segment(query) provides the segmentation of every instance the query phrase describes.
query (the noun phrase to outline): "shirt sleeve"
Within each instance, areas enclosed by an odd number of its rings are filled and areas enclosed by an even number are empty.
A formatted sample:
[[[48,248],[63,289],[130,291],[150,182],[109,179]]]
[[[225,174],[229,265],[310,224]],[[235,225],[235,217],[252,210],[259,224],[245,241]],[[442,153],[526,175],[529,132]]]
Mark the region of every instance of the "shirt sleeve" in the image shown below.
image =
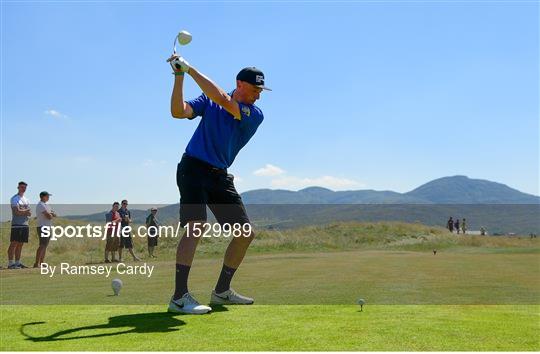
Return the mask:
[[[192,107],[193,111],[193,116],[188,119],[193,119],[198,116],[203,116],[209,102],[209,98],[203,93],[198,97],[192,100],[185,102],[188,104]]]
[[[12,207],[17,207],[18,205],[18,199],[16,197],[12,197],[10,200],[10,203]]]

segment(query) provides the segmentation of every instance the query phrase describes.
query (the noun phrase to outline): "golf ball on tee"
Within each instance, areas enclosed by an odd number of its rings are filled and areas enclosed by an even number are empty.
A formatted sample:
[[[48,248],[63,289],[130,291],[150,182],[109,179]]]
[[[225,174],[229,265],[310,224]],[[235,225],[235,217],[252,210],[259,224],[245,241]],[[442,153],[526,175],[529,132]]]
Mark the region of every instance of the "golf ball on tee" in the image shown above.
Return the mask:
[[[113,279],[112,282],[112,288],[114,292],[114,295],[118,296],[121,289],[123,285],[122,281],[119,279]]]

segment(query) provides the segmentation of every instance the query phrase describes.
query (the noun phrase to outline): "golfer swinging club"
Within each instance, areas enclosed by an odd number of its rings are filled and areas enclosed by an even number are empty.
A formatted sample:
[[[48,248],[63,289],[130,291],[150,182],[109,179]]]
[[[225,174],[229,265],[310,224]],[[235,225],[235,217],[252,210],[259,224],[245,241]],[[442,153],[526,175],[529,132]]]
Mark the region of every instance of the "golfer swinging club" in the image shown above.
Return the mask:
[[[206,208],[207,204],[221,225],[247,224],[249,220],[241,198],[235,188],[232,175],[227,173],[227,169],[233,162],[238,153],[252,137],[263,120],[263,112],[254,104],[263,89],[269,90],[264,84],[264,74],[255,67],[243,68],[236,77],[236,89],[228,94],[211,80],[191,66],[184,58],[174,54],[169,59],[175,79],[171,100],[171,113],[174,118],[185,118],[192,119],[198,116],[202,117],[178,165],[176,178],[181,198],[180,203],[180,224],[187,229],[177,247],[176,264],[175,291],[168,308],[169,312],[196,314],[203,314],[212,310],[209,306],[202,305],[188,292],[188,277],[200,235],[205,231],[202,224],[207,220]],[[240,265],[254,236],[250,226],[248,233],[243,227],[241,237],[233,237],[226,251],[222,269],[216,285],[211,295],[211,304],[252,304],[255,300],[239,294],[230,287],[231,280],[236,270]],[[183,94],[184,73],[190,75],[204,93],[192,101],[184,101]]]

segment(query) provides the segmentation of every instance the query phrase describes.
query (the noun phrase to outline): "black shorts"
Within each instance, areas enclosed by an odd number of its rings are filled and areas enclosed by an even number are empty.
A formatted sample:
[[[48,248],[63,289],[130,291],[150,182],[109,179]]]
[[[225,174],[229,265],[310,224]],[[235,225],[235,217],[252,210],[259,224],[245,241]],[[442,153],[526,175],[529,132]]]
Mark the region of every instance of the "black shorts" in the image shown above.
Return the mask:
[[[11,242],[15,242],[28,243],[29,235],[29,227],[26,225],[12,225],[11,230],[10,240]]]
[[[158,236],[147,236],[148,247],[154,247],[158,245]]]
[[[42,235],[42,227],[37,227],[37,233],[39,240],[39,245],[42,246],[48,246],[50,238],[50,236],[44,237]]]
[[[157,246],[158,242],[159,231],[158,226],[154,224],[155,225],[149,225],[147,229],[147,239],[148,247],[153,247]]]
[[[125,237],[121,235],[120,238],[120,248],[124,248],[129,249],[133,248],[132,237],[131,233],[129,236]]]
[[[207,217],[206,206],[210,209],[214,215],[218,223],[223,224],[232,224],[239,223],[241,224],[250,223],[240,195],[236,190],[234,184],[234,176],[230,174],[224,169],[218,169],[205,162],[184,154],[177,168],[177,183],[180,194],[180,223],[183,228],[187,222],[194,221],[206,221]]]

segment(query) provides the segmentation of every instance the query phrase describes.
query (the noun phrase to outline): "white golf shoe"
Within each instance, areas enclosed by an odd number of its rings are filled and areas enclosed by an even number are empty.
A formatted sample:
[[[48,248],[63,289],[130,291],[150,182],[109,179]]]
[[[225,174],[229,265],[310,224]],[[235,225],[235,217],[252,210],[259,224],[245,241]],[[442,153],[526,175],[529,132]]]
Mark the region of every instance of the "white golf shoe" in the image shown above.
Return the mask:
[[[205,314],[211,311],[211,307],[205,305],[201,305],[190,293],[186,293],[180,298],[176,300],[171,299],[168,308],[168,312],[176,313],[195,314]]]
[[[211,304],[224,305],[231,305],[235,304],[244,305],[250,305],[254,303],[254,299],[241,295],[235,292],[232,288],[228,290],[218,294],[213,289],[211,296]]]

